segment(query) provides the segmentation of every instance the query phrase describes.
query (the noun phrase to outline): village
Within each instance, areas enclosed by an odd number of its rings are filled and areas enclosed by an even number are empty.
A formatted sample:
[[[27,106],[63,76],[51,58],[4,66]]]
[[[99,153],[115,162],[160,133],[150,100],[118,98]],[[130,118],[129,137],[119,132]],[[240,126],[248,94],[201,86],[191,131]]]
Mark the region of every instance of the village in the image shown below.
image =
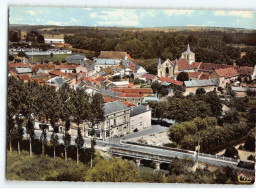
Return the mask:
[[[149,108],[149,102],[156,102],[165,101],[174,95],[175,90],[180,90],[186,96],[196,93],[199,88],[207,92],[214,91],[221,97],[229,93],[230,89],[234,92],[237,97],[245,97],[250,93],[255,94],[256,91],[255,84],[247,84],[256,78],[256,65],[253,67],[241,66],[243,67],[236,66],[235,61],[233,65],[206,63],[196,61],[196,54],[192,52],[189,43],[181,54],[179,59],[169,59],[161,60],[159,57],[158,64],[154,65],[157,70],[157,75],[150,74],[141,66],[134,61],[130,54],[126,52],[112,51],[102,51],[98,57],[90,61],[84,55],[78,54],[70,55],[65,59],[65,63],[53,64],[53,62],[44,63],[36,62],[29,63],[26,57],[17,57],[10,61],[8,67],[8,76],[12,76],[25,82],[36,82],[41,85],[48,85],[53,87],[57,90],[65,83],[69,85],[71,89],[82,89],[87,95],[91,96],[96,93],[102,94],[104,98],[104,116],[105,120],[98,128],[96,132],[96,137],[105,141],[110,134],[108,130],[112,130],[111,136],[116,137],[122,136],[125,134],[151,128],[152,108]],[[45,38],[45,42],[50,44],[56,48],[66,48],[64,36],[53,36]],[[157,83],[167,90],[165,94],[154,92],[151,87],[153,83]],[[84,125],[82,132],[83,136],[90,137],[90,129]],[[70,130],[70,135],[76,135],[76,129],[74,124]],[[59,129],[60,132],[64,132],[63,127],[60,122]],[[177,79],[184,75],[189,79]],[[40,130],[39,123],[35,127]],[[53,130],[49,123],[49,130]],[[27,50],[19,48],[23,52]],[[13,47],[10,51],[14,51]]]
[[[146,166],[145,157],[135,158],[132,149],[136,148],[136,155],[142,146],[149,155],[154,155],[154,148],[163,153],[162,159],[168,154],[171,159],[160,162],[152,157],[151,169],[167,174],[166,170],[172,160],[177,157],[175,151],[190,153],[191,157],[198,161],[198,156],[201,155],[202,164],[194,163],[192,170],[196,170],[198,166],[202,169],[207,165],[203,163],[210,163],[215,172],[219,166],[230,165],[236,168],[237,164],[244,169],[249,164],[251,169],[255,155],[251,150],[252,138],[250,131],[254,123],[247,118],[253,116],[253,108],[249,107],[256,95],[256,66],[239,66],[234,59],[232,65],[197,61],[197,54],[191,49],[192,45],[188,42],[176,59],[158,57],[153,68],[154,74],[150,71],[127,51],[100,51],[97,56],[86,55],[75,48],[69,43],[65,43],[65,34],[41,34],[36,31],[31,31],[29,36],[35,37],[31,42],[28,38],[28,32],[22,30],[17,33],[19,42],[9,41],[9,51],[8,74],[9,79],[15,79],[28,88],[34,84],[46,92],[49,87],[58,94],[71,97],[64,97],[61,106],[66,106],[65,102],[77,101],[72,112],[79,112],[86,104],[84,97],[89,98],[87,103],[95,101],[98,93],[103,99],[103,118],[86,120],[79,118],[79,113],[59,116],[66,113],[51,114],[47,113],[47,105],[33,105],[35,110],[31,111],[27,105],[21,105],[14,113],[20,112],[13,117],[16,121],[22,120],[23,124],[16,124],[22,128],[24,139],[30,142],[30,155],[32,155],[32,139],[37,138],[42,145],[42,149],[34,148],[44,154],[44,146],[47,141],[53,142],[60,139],[65,143],[65,139],[69,136],[69,144],[77,146],[77,165],[79,161],[78,151],[91,148],[90,167],[93,168],[93,153],[94,147],[104,156],[110,159],[110,154],[123,157],[134,158],[134,163],[138,168]],[[46,96],[41,98],[38,90],[37,99],[42,98],[42,104],[48,99],[54,101],[54,97]],[[72,99],[72,91],[76,94],[82,93],[81,99]],[[15,133],[9,142],[10,152],[12,147],[12,141],[16,142]],[[33,133],[29,132],[30,119],[33,127]],[[252,177],[250,171],[245,178],[251,181]],[[30,113],[22,113],[23,106]],[[11,106],[9,110],[16,109],[14,102]],[[95,117],[101,108],[95,108]],[[67,158],[67,148],[65,148],[65,163]],[[78,139],[82,140],[78,150]],[[241,52],[241,58],[247,54]],[[164,150],[173,150],[169,154]],[[55,158],[55,144],[54,146],[54,160]],[[219,163],[218,158],[224,161]],[[11,101],[16,101],[14,96]],[[249,117],[244,115],[249,112]],[[84,159],[84,153],[80,158]],[[18,151],[20,146],[18,141]],[[183,154],[179,158],[183,159]]]

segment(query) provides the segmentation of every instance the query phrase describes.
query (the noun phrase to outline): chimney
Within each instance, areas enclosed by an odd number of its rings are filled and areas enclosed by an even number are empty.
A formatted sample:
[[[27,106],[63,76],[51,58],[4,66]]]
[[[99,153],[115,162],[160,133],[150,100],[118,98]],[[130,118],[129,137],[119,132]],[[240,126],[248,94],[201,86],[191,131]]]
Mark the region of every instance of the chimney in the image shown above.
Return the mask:
[[[236,60],[233,60],[233,66],[236,66]]]

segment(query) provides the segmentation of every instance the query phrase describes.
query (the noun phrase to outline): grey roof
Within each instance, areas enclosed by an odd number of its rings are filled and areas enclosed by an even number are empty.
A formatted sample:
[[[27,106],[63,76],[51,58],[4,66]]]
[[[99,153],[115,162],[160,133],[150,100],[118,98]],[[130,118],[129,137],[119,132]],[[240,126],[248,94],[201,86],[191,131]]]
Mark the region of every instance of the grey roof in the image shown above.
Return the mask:
[[[106,76],[108,74],[104,71],[101,71],[99,72],[100,76]]]
[[[90,71],[94,69],[94,64],[90,64],[85,62],[82,64],[86,67],[87,71]]]
[[[129,107],[128,107],[124,104],[119,101],[115,101],[113,102],[109,102],[104,104],[104,111],[105,115],[120,111],[127,109],[129,109]]]
[[[97,59],[95,65],[105,65],[103,64],[108,65],[117,65],[118,63],[116,60],[112,59]]]
[[[211,79],[209,80],[198,80],[184,81],[184,85],[187,87],[197,87],[212,86],[218,86],[219,84],[218,80],[216,79]]]
[[[100,92],[100,93],[105,95],[118,97],[118,96],[122,93],[113,91],[101,89]]]
[[[240,87],[231,87],[233,91],[247,92],[245,91],[249,90],[256,91],[256,88],[252,88]]]
[[[77,55],[73,55],[69,56],[67,58],[66,57],[67,63],[72,63],[79,64],[83,62],[86,57],[82,55],[76,54]]]
[[[53,79],[54,85],[59,86],[60,86],[64,83],[64,79],[61,77],[55,77],[57,78]]]
[[[130,115],[131,117],[137,115],[141,114],[148,111],[146,107],[147,106],[139,105],[137,106],[135,106],[131,107]]]
[[[121,60],[121,64],[125,66],[125,68],[129,68],[130,66],[130,62],[131,64],[135,64],[133,61],[129,60],[123,60],[125,59]]]
[[[32,69],[30,68],[16,68],[17,73],[28,73],[32,72]]]

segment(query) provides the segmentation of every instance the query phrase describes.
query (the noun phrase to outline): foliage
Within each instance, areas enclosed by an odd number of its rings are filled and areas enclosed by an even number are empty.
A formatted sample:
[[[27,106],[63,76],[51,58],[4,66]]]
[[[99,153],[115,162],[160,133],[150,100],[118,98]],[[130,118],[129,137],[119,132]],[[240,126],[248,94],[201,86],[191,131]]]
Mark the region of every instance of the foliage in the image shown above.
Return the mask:
[[[141,180],[139,176],[138,172],[136,168],[131,162],[114,158],[109,159],[111,160],[99,160],[95,166],[87,171],[85,176],[84,179],[85,181],[102,182],[140,182]]]
[[[225,150],[224,156],[226,157],[237,158],[238,158],[238,150],[235,148],[231,146],[229,147]]]
[[[249,134],[245,142],[244,147],[246,150],[251,151],[255,151],[255,133],[251,132],[253,133]]]
[[[182,72],[177,75],[177,80],[180,81],[185,82],[183,81],[188,81],[189,79],[188,73],[184,72]]]

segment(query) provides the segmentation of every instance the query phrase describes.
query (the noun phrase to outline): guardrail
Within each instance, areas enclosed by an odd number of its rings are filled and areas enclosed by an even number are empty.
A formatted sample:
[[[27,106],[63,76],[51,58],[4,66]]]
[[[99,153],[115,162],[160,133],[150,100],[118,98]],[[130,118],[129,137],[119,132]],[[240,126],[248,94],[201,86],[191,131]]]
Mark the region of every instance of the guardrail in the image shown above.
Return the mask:
[[[118,148],[111,148],[111,153],[114,154],[126,156],[142,159],[152,160],[164,162],[170,162],[176,157],[171,157],[166,155],[162,155],[154,154],[147,152],[141,152],[124,149]],[[185,154],[184,153],[184,157],[190,157],[189,155]]]
[[[238,164],[239,160],[240,159],[237,159],[226,157],[222,155],[213,155],[209,154],[199,153],[198,155],[203,157],[207,157],[215,159],[224,160],[226,161],[237,162]]]
[[[124,143],[125,144],[137,145],[142,146],[148,147],[161,149],[173,151],[178,152],[187,153],[185,154],[190,154],[194,155],[196,153],[193,151],[185,150],[176,148],[172,148],[163,146],[158,146],[149,144],[139,143],[140,142],[126,141],[120,140],[120,144]]]

